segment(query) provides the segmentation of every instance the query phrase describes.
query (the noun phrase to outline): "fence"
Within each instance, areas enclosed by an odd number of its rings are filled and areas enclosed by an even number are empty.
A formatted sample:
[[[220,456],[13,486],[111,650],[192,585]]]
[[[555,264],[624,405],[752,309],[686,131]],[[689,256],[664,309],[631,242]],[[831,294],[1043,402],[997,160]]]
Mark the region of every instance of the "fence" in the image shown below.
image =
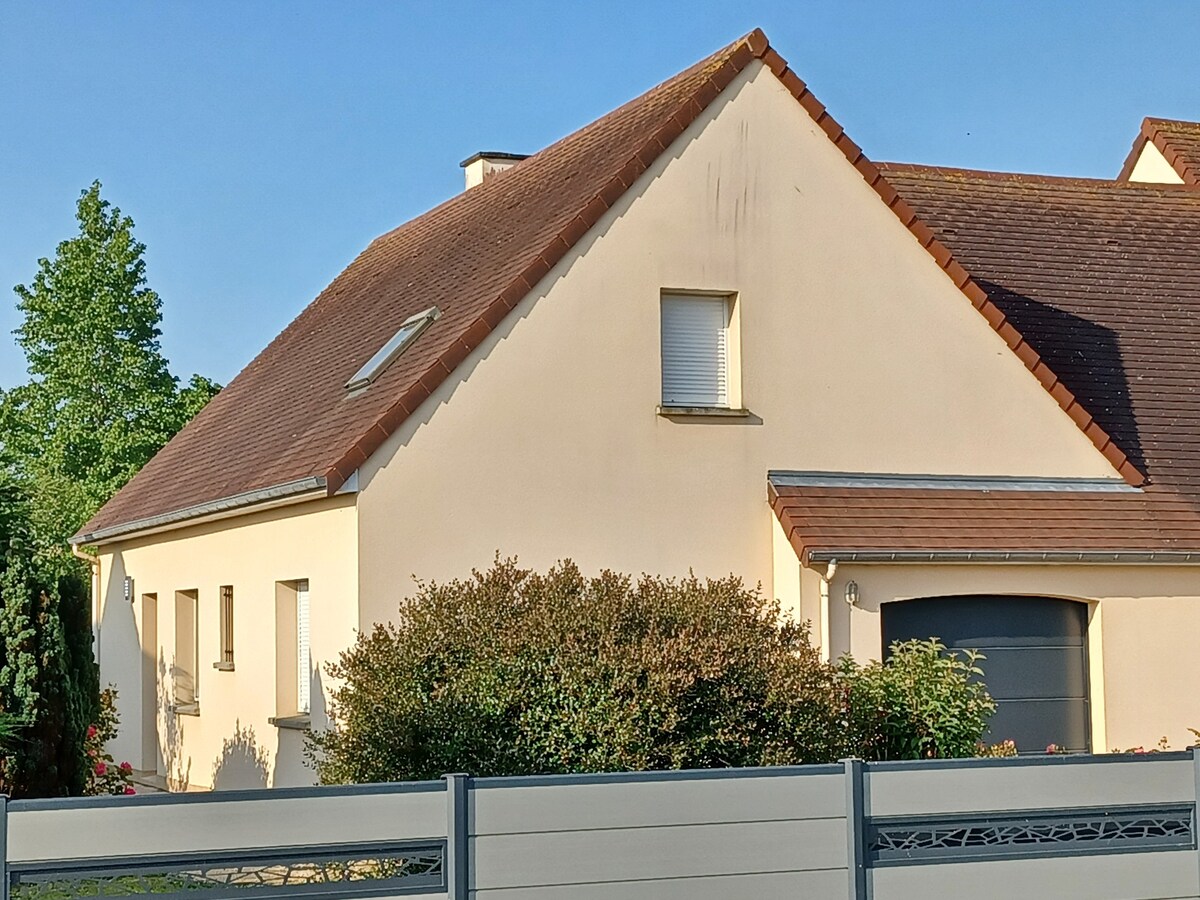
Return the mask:
[[[410,897],[489,900],[677,900],[831,898],[898,900],[946,895],[992,898],[1088,897],[1097,900],[1200,898],[1200,860],[1196,840],[1196,804],[1200,757],[1190,752],[1149,755],[879,763],[791,768],[479,779],[454,774],[439,782],[201,794],[9,802],[1,809],[4,898],[51,900],[100,896],[365,898]]]

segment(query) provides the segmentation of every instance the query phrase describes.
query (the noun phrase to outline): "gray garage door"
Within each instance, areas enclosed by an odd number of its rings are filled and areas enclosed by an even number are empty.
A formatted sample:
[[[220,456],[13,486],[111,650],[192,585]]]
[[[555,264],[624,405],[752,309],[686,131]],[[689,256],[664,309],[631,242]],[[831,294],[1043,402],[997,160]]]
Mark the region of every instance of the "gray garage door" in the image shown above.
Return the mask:
[[[960,596],[916,599],[882,606],[882,635],[885,649],[895,641],[936,636],[951,649],[976,649],[988,657],[980,665],[989,691],[999,705],[986,740],[992,742],[1012,738],[1021,752],[1042,752],[1051,743],[1076,751],[1089,750],[1087,667],[1085,648],[1086,604],[1052,598],[997,596]]]

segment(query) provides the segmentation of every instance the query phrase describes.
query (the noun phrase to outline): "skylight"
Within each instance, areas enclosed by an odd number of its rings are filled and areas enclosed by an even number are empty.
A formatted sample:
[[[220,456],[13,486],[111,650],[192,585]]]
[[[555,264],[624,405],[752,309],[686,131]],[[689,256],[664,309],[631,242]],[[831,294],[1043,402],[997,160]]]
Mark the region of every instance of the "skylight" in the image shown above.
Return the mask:
[[[345,385],[347,390],[353,391],[365,388],[378,378],[397,357],[434,321],[442,315],[437,307],[432,307],[405,320],[395,335],[384,344],[356,373]]]

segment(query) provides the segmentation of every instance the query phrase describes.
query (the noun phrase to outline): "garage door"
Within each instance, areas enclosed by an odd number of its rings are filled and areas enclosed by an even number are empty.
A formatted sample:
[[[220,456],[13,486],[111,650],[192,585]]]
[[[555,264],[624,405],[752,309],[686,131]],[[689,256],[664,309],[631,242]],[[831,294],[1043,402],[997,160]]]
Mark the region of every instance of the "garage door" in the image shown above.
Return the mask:
[[[882,635],[885,648],[898,641],[936,636],[951,649],[977,649],[988,658],[980,663],[988,689],[998,706],[985,741],[993,742],[1012,738],[1021,752],[1042,752],[1051,743],[1079,752],[1090,749],[1086,652],[1085,648],[1086,606],[1082,603],[1052,598],[997,596],[961,596],[915,599],[882,606]]]

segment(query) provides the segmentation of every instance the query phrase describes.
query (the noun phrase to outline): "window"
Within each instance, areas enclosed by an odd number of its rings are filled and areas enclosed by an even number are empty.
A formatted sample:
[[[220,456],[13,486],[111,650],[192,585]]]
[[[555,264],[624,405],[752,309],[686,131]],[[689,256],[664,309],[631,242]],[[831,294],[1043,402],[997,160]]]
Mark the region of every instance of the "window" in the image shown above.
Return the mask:
[[[395,335],[382,346],[355,374],[345,385],[347,390],[354,391],[366,388],[383,373],[392,362],[434,321],[441,316],[438,307],[432,307],[405,320]]]
[[[175,592],[175,641],[173,671],[174,698],[177,712],[194,712],[199,700],[197,660],[198,656],[198,592],[193,590]]]
[[[220,586],[219,626],[220,630],[220,659],[214,664],[214,668],[231,672],[234,668],[234,630],[233,587],[229,585]]]
[[[310,713],[310,668],[311,660],[309,614],[309,587],[307,579],[297,582],[296,593],[297,677],[297,712],[303,714]]]
[[[662,407],[667,408],[730,408],[730,348],[731,298],[726,296],[680,295],[664,294],[661,301]]]
[[[306,727],[311,704],[310,693],[312,666],[310,643],[310,624],[309,583],[307,579],[276,582],[276,716],[272,718],[273,723],[281,727]]]

